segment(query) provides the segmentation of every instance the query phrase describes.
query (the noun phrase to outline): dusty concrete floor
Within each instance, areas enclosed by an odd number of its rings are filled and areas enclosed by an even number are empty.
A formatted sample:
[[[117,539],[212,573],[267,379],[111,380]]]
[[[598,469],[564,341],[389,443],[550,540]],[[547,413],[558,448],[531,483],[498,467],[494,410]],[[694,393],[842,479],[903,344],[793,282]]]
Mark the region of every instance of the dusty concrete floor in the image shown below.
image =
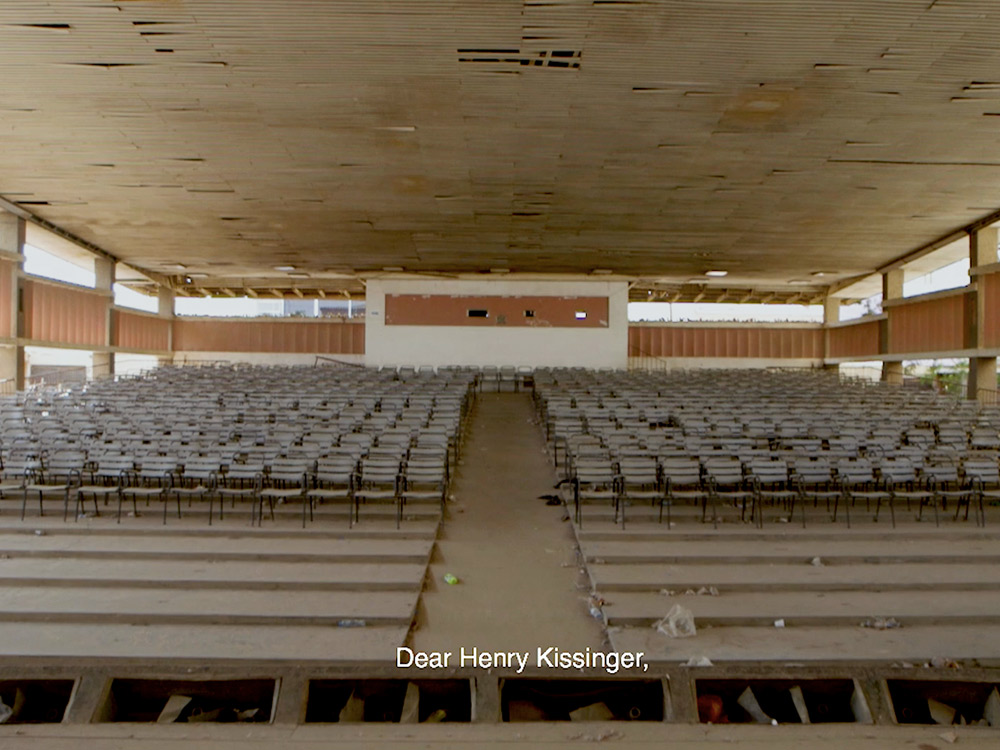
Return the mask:
[[[463,645],[495,650],[532,650],[543,644],[575,649],[602,647],[603,629],[588,613],[586,588],[578,566],[573,533],[563,508],[546,506],[537,496],[553,492],[554,471],[546,454],[542,432],[536,424],[530,397],[525,393],[486,393],[479,396],[453,492],[455,502],[450,504],[429,573],[429,583],[421,599],[417,627],[410,640],[414,649],[456,651]],[[442,581],[447,572],[459,577],[459,585],[448,585]]]

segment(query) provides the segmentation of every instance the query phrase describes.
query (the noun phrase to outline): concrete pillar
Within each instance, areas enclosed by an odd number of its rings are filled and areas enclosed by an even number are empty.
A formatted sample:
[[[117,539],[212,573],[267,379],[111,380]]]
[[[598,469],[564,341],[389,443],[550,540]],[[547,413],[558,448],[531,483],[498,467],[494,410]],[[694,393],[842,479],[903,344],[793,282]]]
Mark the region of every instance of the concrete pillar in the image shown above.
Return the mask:
[[[841,299],[834,297],[826,296],[823,303],[824,317],[823,321],[825,326],[828,326],[840,322],[840,317]],[[827,331],[824,336],[824,355],[828,360],[830,351],[829,342],[829,332]],[[824,370],[839,373],[840,369],[839,364],[830,364],[824,363]]]
[[[995,357],[971,357],[969,363],[968,384],[966,398],[978,400],[982,403],[995,404],[997,399],[997,361]],[[998,259],[998,230],[994,227],[987,227],[970,233],[970,268],[994,264]],[[965,321],[968,328],[966,335],[967,341],[974,342],[975,349],[985,348],[984,327],[981,323],[985,318],[985,296],[976,290],[974,312],[971,320]]]
[[[904,275],[902,269],[893,269],[882,274],[882,291],[883,304],[889,300],[903,298],[903,279]],[[903,362],[893,362],[883,361],[881,381],[902,386],[903,380]],[[886,321],[882,323],[882,354],[888,353],[889,347],[889,328]]]
[[[95,288],[108,294],[106,306],[106,323],[105,328],[106,334],[104,343],[107,349],[93,352],[92,373],[92,378],[100,378],[114,376],[114,354],[110,349],[115,340],[113,328],[114,318],[112,313],[113,297],[113,286],[115,278],[115,261],[102,257],[96,257],[94,261],[95,273]]]
[[[169,355],[163,355],[158,358],[158,366],[171,365],[174,359],[173,354],[173,326],[172,322],[175,316],[174,312],[175,294],[173,290],[167,287],[160,286],[158,294],[158,315],[162,318],[169,320],[171,324],[168,330],[168,343]]]
[[[9,339],[11,344],[0,346],[0,385],[0,391],[23,390],[25,377],[25,361],[24,348],[17,340],[23,336],[23,316],[20,310],[20,280],[23,264],[23,250],[25,241],[26,225],[25,220],[10,213],[0,211],[0,257],[14,265],[7,288],[0,290],[0,303],[8,306],[10,325],[9,329],[0,331],[0,338]]]

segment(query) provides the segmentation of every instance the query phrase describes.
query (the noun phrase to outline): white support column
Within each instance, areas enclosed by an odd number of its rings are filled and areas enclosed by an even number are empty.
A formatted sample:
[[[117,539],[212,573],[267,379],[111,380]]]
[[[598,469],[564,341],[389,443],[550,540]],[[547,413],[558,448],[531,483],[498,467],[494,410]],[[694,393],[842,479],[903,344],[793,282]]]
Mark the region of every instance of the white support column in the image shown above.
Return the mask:
[[[115,279],[115,261],[102,257],[95,257],[94,261],[95,275],[95,288],[108,294],[106,302],[105,346],[110,347],[115,340],[113,328],[114,317],[112,313],[113,297],[113,286]],[[113,376],[114,372],[114,355],[110,350],[93,353],[92,377],[97,378]]]
[[[164,319],[170,321],[170,327],[168,330],[168,345],[169,355],[160,356],[158,360],[158,366],[171,365],[174,361],[173,350],[173,320],[175,316],[174,310],[175,298],[175,294],[173,290],[169,288],[161,286],[158,293],[158,315]]]
[[[990,404],[996,403],[997,387],[997,357],[972,357],[969,362],[968,387],[966,397]],[[996,263],[998,259],[998,230],[994,227],[986,227],[970,234],[970,270],[978,267]],[[986,314],[985,305],[985,296],[977,290],[975,296],[975,312],[972,320],[966,321],[971,330],[967,330],[967,340],[974,342],[977,349],[982,349],[985,345],[983,322]]]
[[[883,297],[883,305],[886,301],[903,298],[903,269],[893,269],[882,274]],[[903,385],[903,363],[883,361],[882,366],[882,381],[898,385]],[[889,330],[887,321],[883,321],[882,336],[882,354],[888,353],[889,347]]]
[[[841,299],[827,295],[824,299],[823,307],[824,313],[823,324],[827,326],[840,322],[840,315]],[[824,357],[829,360],[830,349],[829,342],[830,333],[827,329],[824,333]],[[839,373],[840,369],[839,364],[824,364],[824,369],[833,372]]]
[[[25,220],[10,213],[0,211],[0,257],[12,264],[13,269],[5,289],[0,290],[0,303],[8,307],[10,325],[7,330],[0,331],[0,337],[13,340],[11,344],[0,346],[0,380],[5,381],[5,386],[9,389],[11,381],[15,390],[23,390],[25,375],[25,360],[24,347],[17,341],[23,334],[23,317],[20,312],[20,277],[22,272],[26,225]]]

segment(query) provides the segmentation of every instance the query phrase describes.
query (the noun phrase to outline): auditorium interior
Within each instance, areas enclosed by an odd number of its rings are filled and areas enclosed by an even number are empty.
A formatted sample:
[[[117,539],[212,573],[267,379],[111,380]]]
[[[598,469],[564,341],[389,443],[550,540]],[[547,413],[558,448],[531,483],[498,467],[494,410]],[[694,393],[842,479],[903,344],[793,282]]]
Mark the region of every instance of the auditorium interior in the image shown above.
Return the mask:
[[[5,0],[0,10],[0,514],[0,746],[17,750],[180,748],[574,747],[586,743],[632,748],[996,748],[1000,742],[1000,239],[1000,6],[986,0],[449,0],[52,0]]]

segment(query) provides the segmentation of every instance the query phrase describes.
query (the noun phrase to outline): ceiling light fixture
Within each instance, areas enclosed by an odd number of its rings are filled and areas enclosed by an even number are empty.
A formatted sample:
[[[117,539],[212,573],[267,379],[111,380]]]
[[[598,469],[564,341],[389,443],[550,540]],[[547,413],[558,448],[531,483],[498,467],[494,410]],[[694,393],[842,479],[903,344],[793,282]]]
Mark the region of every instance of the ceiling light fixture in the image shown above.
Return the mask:
[[[591,273],[595,275],[609,275],[613,273],[612,269],[602,268],[594,268]]]
[[[728,271],[724,270],[709,270],[704,272],[704,276],[717,277],[723,277],[728,275]]]
[[[403,267],[395,266],[387,266],[382,268],[383,271],[388,272],[401,272],[404,270]]]
[[[284,272],[290,272],[296,270],[296,266],[286,265],[276,266],[275,265],[274,270]]]
[[[503,267],[489,268],[490,273],[499,274],[505,274],[510,273],[510,269]]]

